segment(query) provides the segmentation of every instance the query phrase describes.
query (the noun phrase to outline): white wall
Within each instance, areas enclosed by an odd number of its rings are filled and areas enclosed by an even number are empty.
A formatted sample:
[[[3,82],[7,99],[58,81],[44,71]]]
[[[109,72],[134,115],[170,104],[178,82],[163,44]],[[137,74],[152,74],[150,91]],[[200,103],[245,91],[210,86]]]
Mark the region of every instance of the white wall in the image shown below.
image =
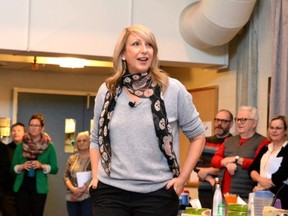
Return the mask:
[[[270,1],[261,1],[260,5],[259,24],[259,32],[260,38],[259,36],[258,65],[259,72],[258,77],[258,102],[259,118],[260,120],[258,126],[258,130],[261,134],[266,135],[267,127],[267,111],[268,107],[267,106],[268,102],[267,97],[268,99],[268,79],[271,75],[272,64],[271,63],[272,58],[271,51],[272,45],[271,24],[270,13],[271,5]]]

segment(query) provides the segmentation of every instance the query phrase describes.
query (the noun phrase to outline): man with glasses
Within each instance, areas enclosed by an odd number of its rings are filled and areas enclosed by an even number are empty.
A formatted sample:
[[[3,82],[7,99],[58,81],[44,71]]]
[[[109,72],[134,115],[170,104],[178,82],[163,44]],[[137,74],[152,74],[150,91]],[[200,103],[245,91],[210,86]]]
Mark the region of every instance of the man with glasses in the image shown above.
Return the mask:
[[[195,170],[197,172],[200,182],[198,189],[198,194],[202,207],[208,208],[212,209],[213,199],[213,187],[215,183],[214,178],[218,175],[219,169],[211,167],[211,159],[219,147],[224,141],[228,137],[232,136],[230,130],[233,125],[233,116],[230,111],[225,109],[219,110],[214,119],[214,136],[206,137],[206,141],[205,146],[199,161]]]
[[[213,167],[220,169],[219,176],[220,181],[222,184],[222,194],[229,193],[236,194],[245,200],[247,200],[249,194],[252,190],[254,185],[253,181],[248,177],[248,169],[252,163],[254,157],[258,154],[262,147],[268,144],[270,142],[265,137],[256,132],[256,128],[258,123],[258,112],[255,107],[247,106],[240,107],[236,118],[235,119],[236,128],[239,134],[228,138],[224,142],[219,148],[213,157],[211,162]]]

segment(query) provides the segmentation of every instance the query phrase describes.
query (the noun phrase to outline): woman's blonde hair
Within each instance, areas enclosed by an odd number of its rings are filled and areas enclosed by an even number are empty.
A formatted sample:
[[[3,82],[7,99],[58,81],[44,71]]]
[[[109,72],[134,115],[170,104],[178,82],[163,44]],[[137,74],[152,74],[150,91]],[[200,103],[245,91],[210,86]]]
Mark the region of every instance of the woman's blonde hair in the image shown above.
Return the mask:
[[[114,94],[118,85],[121,81],[122,76],[125,72],[126,68],[126,62],[122,58],[123,54],[125,53],[126,45],[128,38],[131,34],[135,34],[141,37],[148,43],[152,45],[154,51],[152,63],[150,68],[150,72],[152,77],[153,82],[155,82],[162,86],[162,91],[165,91],[168,85],[168,77],[166,73],[159,68],[158,49],[157,43],[154,35],[150,29],[144,26],[140,25],[132,25],[132,26],[125,28],[120,35],[114,49],[114,55],[113,60],[114,70],[115,74],[107,79],[105,83],[112,94]]]
[[[78,149],[78,140],[81,138],[79,137],[83,137],[83,136],[87,138],[90,144],[90,136],[88,131],[82,131],[84,132],[80,132],[77,134],[76,141],[75,149],[79,150]]]

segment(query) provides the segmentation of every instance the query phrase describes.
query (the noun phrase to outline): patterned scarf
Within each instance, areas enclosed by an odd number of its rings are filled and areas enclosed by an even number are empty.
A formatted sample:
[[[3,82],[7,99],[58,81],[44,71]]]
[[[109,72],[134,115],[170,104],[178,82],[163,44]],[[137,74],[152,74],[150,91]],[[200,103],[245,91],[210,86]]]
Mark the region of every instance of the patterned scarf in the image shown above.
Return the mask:
[[[110,176],[111,166],[111,147],[109,135],[109,122],[111,121],[114,109],[116,105],[119,94],[120,95],[123,86],[127,88],[130,93],[138,97],[145,98],[150,98],[151,102],[151,108],[156,134],[159,140],[159,148],[166,158],[170,169],[175,177],[179,176],[180,172],[179,165],[175,153],[173,149],[173,138],[171,132],[171,128],[168,122],[165,106],[160,86],[152,82],[151,76],[149,72],[143,73],[131,74],[127,71],[123,76],[121,84],[117,87],[115,95],[111,95],[110,91],[107,91],[104,102],[100,117],[99,124],[99,146],[101,158],[101,163],[107,175]]]
[[[22,145],[23,153],[23,157],[29,159],[33,159],[37,158],[37,156],[43,153],[48,147],[51,141],[50,139],[45,133],[41,134],[41,138],[39,141],[35,142],[29,133],[25,135],[24,134]]]

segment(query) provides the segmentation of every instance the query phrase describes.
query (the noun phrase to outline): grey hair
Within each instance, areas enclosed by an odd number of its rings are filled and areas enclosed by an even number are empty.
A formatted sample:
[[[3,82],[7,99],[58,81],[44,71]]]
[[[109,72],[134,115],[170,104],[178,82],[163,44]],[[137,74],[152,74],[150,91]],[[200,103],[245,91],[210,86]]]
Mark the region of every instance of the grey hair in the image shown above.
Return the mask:
[[[257,108],[256,107],[248,106],[241,106],[238,111],[238,113],[241,111],[249,111],[251,115],[250,114],[250,118],[254,119],[254,120],[258,121],[259,117]]]

